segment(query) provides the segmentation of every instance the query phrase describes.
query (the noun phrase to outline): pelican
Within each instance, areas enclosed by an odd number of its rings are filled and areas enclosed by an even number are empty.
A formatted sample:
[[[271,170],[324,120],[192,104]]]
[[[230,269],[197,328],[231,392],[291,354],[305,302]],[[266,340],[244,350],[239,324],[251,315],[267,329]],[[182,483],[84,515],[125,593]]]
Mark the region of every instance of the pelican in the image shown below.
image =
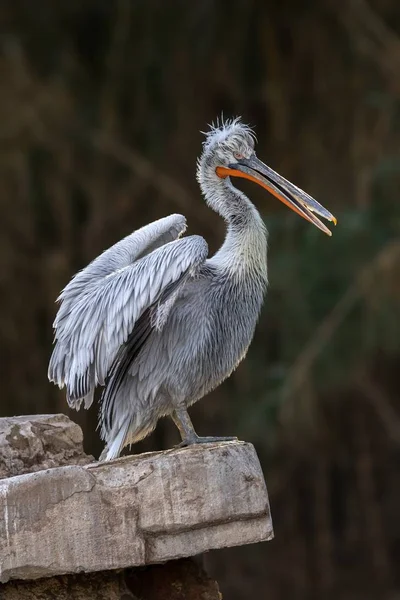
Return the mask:
[[[101,436],[106,445],[99,460],[110,460],[119,456],[123,448],[145,438],[153,431],[160,417],[171,416],[183,440],[179,446],[236,439],[229,437],[198,437],[188,413],[188,408],[225,380],[245,357],[253,336],[267,287],[267,229],[257,209],[244,193],[233,185],[232,178],[244,178],[260,185],[295,212],[327,234],[332,234],[316,215],[336,223],[336,218],[314,199],[259,160],[255,153],[255,136],[251,128],[243,123],[240,117],[218,123],[206,132],[202,153],[197,162],[197,179],[207,205],[221,216],[226,224],[226,236],[221,248],[209,258],[207,242],[198,235],[182,237],[186,228],[186,218],[179,214],[167,216],[137,230],[108,249],[72,278],[58,298],[61,304],[54,322],[55,342],[48,373],[49,379],[63,389],[65,385],[68,405],[75,409],[91,407],[96,386],[104,386],[99,417]]]

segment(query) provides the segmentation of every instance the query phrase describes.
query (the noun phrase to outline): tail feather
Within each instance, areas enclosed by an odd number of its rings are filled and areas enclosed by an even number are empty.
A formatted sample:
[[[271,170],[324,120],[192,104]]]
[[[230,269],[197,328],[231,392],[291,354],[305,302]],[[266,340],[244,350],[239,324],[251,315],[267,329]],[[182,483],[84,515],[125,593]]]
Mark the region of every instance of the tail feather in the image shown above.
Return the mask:
[[[113,439],[111,443],[108,442],[100,456],[99,461],[108,461],[117,458],[120,454],[125,445],[126,440],[128,433],[130,425],[130,421],[127,419],[120,428],[117,434]]]

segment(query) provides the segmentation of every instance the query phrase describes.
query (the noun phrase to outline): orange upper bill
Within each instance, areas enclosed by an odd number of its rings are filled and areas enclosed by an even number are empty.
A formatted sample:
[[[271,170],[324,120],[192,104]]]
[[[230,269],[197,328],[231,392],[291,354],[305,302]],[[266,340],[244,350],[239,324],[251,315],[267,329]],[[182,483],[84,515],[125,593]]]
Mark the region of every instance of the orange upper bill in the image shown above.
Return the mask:
[[[258,184],[269,192],[299,215],[316,226],[329,236],[333,233],[315,216],[314,212],[333,222],[336,226],[336,218],[313,198],[301,190],[271,169],[254,156],[249,159],[244,159],[235,164],[224,167],[220,166],[216,168],[216,173],[220,178],[233,177],[238,177],[246,179]]]

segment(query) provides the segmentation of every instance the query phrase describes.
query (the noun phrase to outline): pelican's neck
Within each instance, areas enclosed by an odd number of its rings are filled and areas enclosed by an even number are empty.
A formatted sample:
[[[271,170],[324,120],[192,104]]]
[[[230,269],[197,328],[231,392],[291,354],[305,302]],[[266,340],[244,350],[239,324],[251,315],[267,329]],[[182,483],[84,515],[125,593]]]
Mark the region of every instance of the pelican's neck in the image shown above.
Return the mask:
[[[229,178],[221,179],[217,187],[213,191],[212,198],[207,198],[209,205],[224,218],[227,224],[227,231],[224,243],[211,260],[231,271],[239,273],[249,271],[258,273],[267,280],[267,231],[263,221],[257,209],[244,193],[233,186]]]

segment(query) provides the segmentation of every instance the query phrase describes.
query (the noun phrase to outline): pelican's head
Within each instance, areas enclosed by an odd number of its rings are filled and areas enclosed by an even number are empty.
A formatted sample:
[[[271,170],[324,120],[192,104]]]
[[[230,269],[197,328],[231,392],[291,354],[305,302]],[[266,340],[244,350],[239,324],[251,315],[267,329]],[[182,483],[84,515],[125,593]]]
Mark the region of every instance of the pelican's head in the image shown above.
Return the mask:
[[[315,216],[316,214],[336,224],[336,218],[314,199],[305,192],[274,171],[257,158],[254,148],[256,138],[251,128],[238,117],[211,126],[209,131],[205,133],[206,139],[203,144],[203,152],[198,161],[197,170],[197,178],[204,194],[211,204],[216,204],[215,199],[217,191],[224,182],[229,183],[231,177],[240,177],[253,181],[264,188],[301,216],[329,235],[331,235],[331,231]]]

